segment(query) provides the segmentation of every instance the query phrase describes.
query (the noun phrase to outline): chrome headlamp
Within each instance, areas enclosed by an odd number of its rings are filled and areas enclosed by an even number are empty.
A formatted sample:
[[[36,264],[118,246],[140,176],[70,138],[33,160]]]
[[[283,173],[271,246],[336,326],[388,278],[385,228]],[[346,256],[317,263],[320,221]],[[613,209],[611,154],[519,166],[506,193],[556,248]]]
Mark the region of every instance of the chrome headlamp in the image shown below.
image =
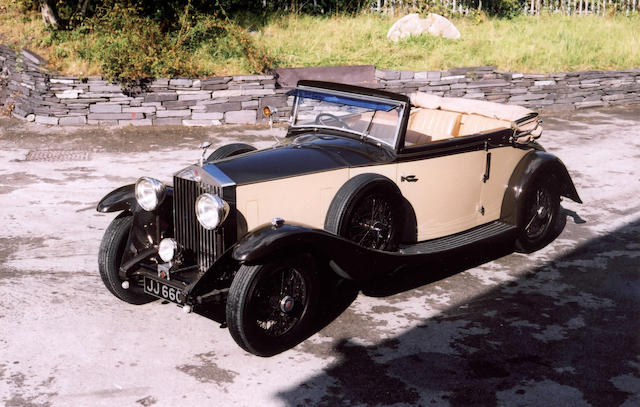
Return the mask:
[[[178,247],[177,243],[174,239],[170,238],[165,238],[160,241],[158,248],[158,253],[161,259],[165,262],[169,262],[173,260],[177,251]]]
[[[226,218],[229,213],[229,204],[218,196],[213,194],[206,193],[201,195],[197,198],[195,208],[198,221],[205,229],[211,230],[217,228]]]
[[[155,179],[147,177],[142,177],[135,183],[135,196],[138,203],[145,211],[153,211],[163,200],[166,194],[166,188],[164,184]]]

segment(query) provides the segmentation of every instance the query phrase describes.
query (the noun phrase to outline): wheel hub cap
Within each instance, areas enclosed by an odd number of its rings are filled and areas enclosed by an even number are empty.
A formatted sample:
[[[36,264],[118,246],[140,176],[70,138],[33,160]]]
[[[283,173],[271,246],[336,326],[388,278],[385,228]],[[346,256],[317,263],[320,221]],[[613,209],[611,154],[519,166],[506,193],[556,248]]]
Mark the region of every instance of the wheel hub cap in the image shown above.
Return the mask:
[[[540,219],[544,219],[547,215],[547,210],[543,207],[539,207],[536,212],[538,218]]]
[[[293,308],[295,304],[294,298],[290,296],[286,296],[280,300],[280,307],[281,311],[286,313],[290,312]]]

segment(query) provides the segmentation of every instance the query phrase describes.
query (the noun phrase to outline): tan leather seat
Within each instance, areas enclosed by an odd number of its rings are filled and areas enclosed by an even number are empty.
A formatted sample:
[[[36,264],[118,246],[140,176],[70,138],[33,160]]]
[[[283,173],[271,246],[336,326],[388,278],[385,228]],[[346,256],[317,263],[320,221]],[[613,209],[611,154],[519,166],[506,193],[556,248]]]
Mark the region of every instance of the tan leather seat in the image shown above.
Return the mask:
[[[414,112],[410,115],[407,132],[405,139],[407,145],[414,144],[420,144],[457,137],[459,132],[462,115],[460,113],[437,110],[425,109],[421,109]]]
[[[509,121],[491,118],[473,114],[465,114],[462,118],[458,137],[461,137],[471,135],[486,131],[506,128],[510,128],[511,125]]]

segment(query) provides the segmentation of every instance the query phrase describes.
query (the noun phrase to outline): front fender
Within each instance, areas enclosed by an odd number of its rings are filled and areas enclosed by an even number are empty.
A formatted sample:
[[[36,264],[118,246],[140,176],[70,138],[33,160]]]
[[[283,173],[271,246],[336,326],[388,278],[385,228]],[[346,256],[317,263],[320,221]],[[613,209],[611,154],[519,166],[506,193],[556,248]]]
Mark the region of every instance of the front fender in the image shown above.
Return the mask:
[[[137,204],[135,198],[135,184],[130,184],[118,188],[112,191],[102,198],[96,207],[97,211],[102,213],[122,211],[125,210],[131,210]]]
[[[96,207],[97,211],[102,213],[124,211],[133,216],[133,220],[126,247],[122,258],[123,266],[121,272],[126,273],[133,271],[139,262],[153,255],[149,250],[159,243],[162,238],[173,236],[173,189],[168,186],[165,198],[155,210],[149,212],[142,209],[137,203],[135,196],[135,184],[130,184],[115,189],[102,198]]]
[[[501,218],[506,222],[513,225],[520,225],[521,206],[523,203],[523,198],[528,188],[537,177],[556,177],[560,195],[569,198],[578,203],[583,203],[565,166],[560,159],[553,155],[542,151],[531,151],[523,157],[516,167],[509,181],[509,184],[502,202],[501,213]]]
[[[233,250],[232,256],[236,261],[250,265],[265,262],[275,256],[282,256],[288,253],[297,253],[301,251],[306,251],[327,260],[332,270],[341,277],[360,281],[375,278],[388,273],[402,266],[414,263],[415,258],[395,252],[385,252],[373,249],[368,249],[348,240],[323,230],[313,229],[302,225],[290,224],[279,226],[264,225],[246,235],[238,242]]]

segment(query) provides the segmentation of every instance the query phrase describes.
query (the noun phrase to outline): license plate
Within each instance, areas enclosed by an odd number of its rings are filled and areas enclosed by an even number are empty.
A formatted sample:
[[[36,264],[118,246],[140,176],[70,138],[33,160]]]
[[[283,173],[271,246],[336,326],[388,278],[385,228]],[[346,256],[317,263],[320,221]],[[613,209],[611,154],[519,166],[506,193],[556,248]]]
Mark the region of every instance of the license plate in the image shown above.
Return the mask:
[[[174,287],[168,285],[163,282],[149,278],[145,276],[144,279],[144,292],[151,295],[179,304],[181,304],[179,297],[180,290]]]

